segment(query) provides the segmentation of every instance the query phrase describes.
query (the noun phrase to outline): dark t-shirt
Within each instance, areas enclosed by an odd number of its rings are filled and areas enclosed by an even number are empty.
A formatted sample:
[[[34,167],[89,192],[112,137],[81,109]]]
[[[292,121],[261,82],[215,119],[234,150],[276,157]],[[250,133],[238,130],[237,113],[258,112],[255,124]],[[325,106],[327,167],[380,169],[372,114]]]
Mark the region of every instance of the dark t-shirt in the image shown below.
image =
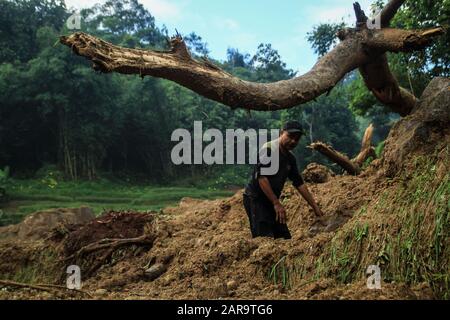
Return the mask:
[[[274,193],[278,199],[279,198],[284,187],[285,183],[288,177],[292,182],[295,187],[299,187],[304,183],[298,169],[295,157],[291,152],[284,153],[280,151],[276,143],[272,141],[265,145],[259,154],[258,161],[254,167],[252,177],[250,182],[245,189],[245,194],[251,197],[263,200],[268,200],[266,196],[259,185],[258,179],[263,176],[267,177]],[[260,161],[266,156],[271,158],[272,152],[279,152],[279,168],[277,173],[273,175],[264,175],[261,171],[262,168],[269,168],[271,164],[264,164]]]

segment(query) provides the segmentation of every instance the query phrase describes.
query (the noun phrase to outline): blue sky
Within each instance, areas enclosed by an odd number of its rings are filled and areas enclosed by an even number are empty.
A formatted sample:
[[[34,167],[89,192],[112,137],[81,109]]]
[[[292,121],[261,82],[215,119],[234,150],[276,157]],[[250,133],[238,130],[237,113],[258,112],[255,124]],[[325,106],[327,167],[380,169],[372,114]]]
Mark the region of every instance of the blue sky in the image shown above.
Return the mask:
[[[354,21],[353,0],[140,0],[156,19],[157,26],[166,25],[170,35],[175,34],[175,27],[182,35],[194,31],[207,42],[211,57],[221,60],[226,58],[227,47],[237,48],[242,52],[254,54],[259,43],[271,43],[273,47],[279,51],[283,61],[287,63],[288,67],[302,74],[308,71],[314,64],[317,59],[306,39],[307,32],[312,30],[313,26],[323,22],[338,22],[342,19],[352,25]],[[67,6],[77,8],[92,6],[96,2],[101,3],[105,1],[75,0],[66,0]],[[367,14],[372,0],[358,0]]]

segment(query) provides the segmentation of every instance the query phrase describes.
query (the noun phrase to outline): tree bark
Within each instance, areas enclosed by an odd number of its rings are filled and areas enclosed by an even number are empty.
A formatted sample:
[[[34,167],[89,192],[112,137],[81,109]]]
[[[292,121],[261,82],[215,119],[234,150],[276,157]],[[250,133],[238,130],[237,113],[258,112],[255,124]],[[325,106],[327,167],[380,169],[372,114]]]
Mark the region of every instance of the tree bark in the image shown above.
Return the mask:
[[[77,54],[92,60],[94,69],[104,72],[114,72],[159,77],[173,81],[206,97],[234,108],[269,111],[290,108],[307,102],[326,92],[328,92],[350,71],[359,68],[368,87],[380,101],[402,115],[409,114],[416,102],[415,97],[405,90],[399,87],[397,82],[389,70],[385,53],[390,52],[421,50],[431,43],[432,38],[444,32],[442,28],[435,28],[428,30],[368,29],[362,21],[367,19],[362,11],[355,8],[358,22],[356,29],[347,29],[340,31],[338,35],[342,42],[320,59],[310,71],[303,75],[292,79],[271,83],[257,83],[241,80],[224,71],[207,60],[198,61],[192,58],[181,36],[172,38],[170,51],[154,51],[119,47],[88,34],[78,32],[66,37],[61,37],[60,41],[71,48]],[[383,21],[386,26],[404,1],[391,0],[382,13]]]
[[[374,147],[372,145],[372,139],[374,127],[371,123],[366,130],[364,135],[363,138],[361,148],[359,153],[352,161],[356,166],[362,167],[365,161],[371,156],[374,160],[376,157],[376,155]]]
[[[390,31],[381,36],[375,33],[373,37],[366,42],[366,53],[370,58],[368,63],[359,66],[359,70],[367,87],[381,103],[385,104],[395,112],[403,116],[408,115],[413,109],[417,101],[416,97],[411,93],[405,89],[400,87],[395,77],[391,72],[388,63],[386,51],[394,52],[418,50],[428,45],[427,34],[439,34],[443,32],[442,28],[435,28],[422,32],[421,37],[417,38],[413,35],[408,35],[397,29],[388,29],[390,20],[391,20],[404,1],[400,0],[391,0],[383,9],[380,13],[380,22],[382,27]],[[357,24],[358,28],[366,29],[368,19],[365,14],[361,9],[358,3],[354,3],[354,7],[357,19]]]
[[[366,130],[362,140],[361,148],[359,154],[355,158],[351,160],[345,155],[337,151],[332,147],[322,142],[315,142],[308,147],[319,152],[328,158],[333,162],[340,166],[351,175],[358,175],[361,173],[361,169],[364,163],[369,157],[376,158],[375,150],[371,144],[374,126],[371,123]]]
[[[311,143],[310,148],[319,152],[335,163],[342,167],[347,172],[352,175],[358,175],[361,171],[360,167],[351,161],[348,157],[341,153],[335,150],[333,147],[322,142],[316,142],[312,144]]]

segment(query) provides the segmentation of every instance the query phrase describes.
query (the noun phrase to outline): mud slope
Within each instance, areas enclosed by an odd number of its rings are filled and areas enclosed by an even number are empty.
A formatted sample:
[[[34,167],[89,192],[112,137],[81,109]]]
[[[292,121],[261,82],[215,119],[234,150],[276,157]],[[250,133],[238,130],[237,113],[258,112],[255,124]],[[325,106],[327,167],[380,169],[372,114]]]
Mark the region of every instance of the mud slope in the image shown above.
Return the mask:
[[[44,236],[19,238],[9,231],[0,243],[0,278],[29,283],[65,284],[66,266],[77,263],[82,269],[83,290],[97,299],[207,299],[228,298],[251,299],[430,299],[450,297],[449,283],[450,177],[450,95],[448,79],[436,78],[430,83],[414,113],[398,122],[390,133],[382,159],[377,160],[360,176],[336,176],[321,184],[308,184],[326,215],[326,225],[313,225],[313,213],[289,185],[285,190],[282,198],[288,212],[288,223],[293,236],[291,241],[250,238],[247,218],[241,202],[242,190],[229,199],[209,201],[184,198],[177,207],[168,208],[159,213],[109,212],[93,220],[76,224],[60,223]],[[60,289],[44,291],[4,284],[0,292],[1,299],[54,298],[89,298],[89,296]],[[369,265],[380,265],[383,281],[381,290],[369,290],[366,285],[366,270]]]

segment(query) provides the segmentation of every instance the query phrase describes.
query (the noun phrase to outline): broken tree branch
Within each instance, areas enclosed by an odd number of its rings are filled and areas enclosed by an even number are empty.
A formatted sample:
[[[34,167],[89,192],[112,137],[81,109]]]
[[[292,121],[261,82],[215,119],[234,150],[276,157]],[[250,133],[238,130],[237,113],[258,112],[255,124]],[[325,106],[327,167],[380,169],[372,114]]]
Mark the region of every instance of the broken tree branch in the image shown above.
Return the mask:
[[[399,86],[398,81],[392,73],[389,67],[387,56],[385,52],[403,52],[415,50],[419,50],[429,45],[434,37],[444,33],[444,29],[439,27],[424,31],[413,31],[407,32],[403,30],[384,28],[386,32],[382,33],[374,33],[365,43],[366,49],[366,54],[370,57],[369,62],[360,66],[359,70],[367,87],[379,101],[389,107],[395,112],[403,116],[410,114],[417,102],[417,98],[407,90]],[[405,0],[391,0],[380,13],[382,26],[388,26],[390,21],[403,3]],[[354,6],[356,19],[358,27],[367,30],[367,18],[357,2]]]
[[[355,164],[361,168],[366,160],[370,157],[372,157],[372,159],[376,159],[376,155],[375,150],[372,145],[372,139],[374,128],[372,124],[370,124],[366,130],[362,140],[361,148],[359,153],[354,159],[350,160]]]
[[[349,72],[357,68],[365,72],[364,76],[366,83],[373,84],[370,88],[378,99],[402,115],[406,115],[415,101],[407,91],[399,88],[397,82],[393,80],[388,68],[377,69],[375,73],[371,67],[373,59],[389,51],[393,52],[418,50],[427,46],[432,38],[442,33],[442,27],[423,31],[387,29],[371,30],[365,28],[345,29],[338,34],[342,42],[320,59],[310,71],[303,75],[292,79],[271,83],[256,83],[242,80],[233,76],[207,61],[198,61],[192,58],[181,36],[172,37],[170,51],[157,51],[125,48],[113,45],[94,36],[79,32],[66,37],[61,37],[60,42],[70,47],[77,54],[93,61],[95,69],[104,72],[114,72],[159,77],[173,81],[206,97],[234,108],[269,111],[290,108],[305,103],[330,90]],[[391,79],[389,86],[378,86],[378,79]],[[364,12],[359,8],[358,21],[365,18]],[[379,61],[384,65],[384,59]],[[386,74],[380,74],[380,70]],[[391,8],[388,12],[393,12]]]
[[[360,168],[351,161],[348,157],[341,153],[335,150],[333,147],[322,142],[315,142],[308,147],[319,152],[335,163],[342,167],[347,172],[352,175],[358,175],[360,172]]]
[[[345,155],[335,150],[333,147],[322,142],[315,142],[308,147],[319,152],[335,163],[342,167],[346,172],[352,175],[358,175],[361,173],[361,169],[364,163],[369,157],[376,158],[375,150],[371,144],[372,137],[374,128],[371,123],[366,130],[362,140],[361,148],[359,154],[355,158],[351,160]]]
[[[367,87],[379,101],[391,108],[395,112],[403,116],[410,114],[417,102],[416,97],[404,88],[400,87],[395,76],[391,73],[388,62],[386,51],[395,52],[418,50],[427,46],[431,43],[433,37],[445,33],[442,27],[421,31],[414,31],[406,32],[398,29],[384,28],[386,32],[382,33],[373,32],[373,37],[369,37],[364,44],[366,54],[370,57],[369,62],[359,66],[359,70]],[[385,27],[388,26],[390,21],[405,0],[391,0],[380,13],[381,25]],[[357,23],[357,27],[367,30],[367,18],[357,2],[354,6]]]
[[[5,286],[9,286],[23,288],[28,288],[36,290],[51,292],[54,292],[56,289],[70,292],[74,293],[73,292],[86,295],[90,297],[90,298],[94,298],[88,292],[77,289],[70,289],[66,287],[58,285],[48,284],[36,284],[36,285],[24,283],[16,282],[8,280],[0,280],[0,285]]]

